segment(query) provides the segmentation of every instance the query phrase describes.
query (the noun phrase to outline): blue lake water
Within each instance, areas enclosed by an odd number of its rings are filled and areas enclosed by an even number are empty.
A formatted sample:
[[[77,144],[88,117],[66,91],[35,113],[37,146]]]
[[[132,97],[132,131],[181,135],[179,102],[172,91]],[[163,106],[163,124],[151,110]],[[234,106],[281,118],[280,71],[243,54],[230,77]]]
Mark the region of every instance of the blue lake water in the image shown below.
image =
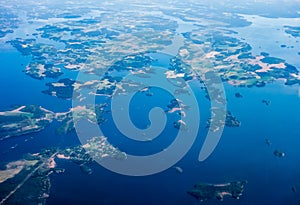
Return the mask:
[[[246,20],[252,22],[250,26],[238,28],[234,28],[238,32],[237,36],[243,39],[252,46],[252,52],[258,56],[261,52],[268,52],[272,56],[284,59],[289,63],[299,68],[300,64],[298,52],[300,51],[300,46],[299,39],[293,37],[285,32],[284,26],[289,26],[298,27],[300,24],[300,18],[267,18],[255,15],[242,15]],[[281,47],[281,45],[285,45],[287,47]]]
[[[244,179],[248,181],[244,195],[240,200],[227,199],[221,204],[241,204],[245,205],[256,204],[298,204],[299,196],[291,191],[291,187],[300,185],[298,164],[299,148],[299,131],[298,127],[300,110],[294,110],[300,100],[294,91],[278,93],[278,89],[283,89],[282,85],[273,84],[264,88],[234,88],[226,86],[229,109],[242,121],[242,126],[238,128],[226,128],[217,149],[207,160],[201,163],[196,160],[205,135],[205,120],[201,121],[201,130],[197,140],[190,151],[176,166],[180,166],[185,171],[180,175],[173,167],[157,175],[145,177],[129,177],[118,175],[106,170],[99,166],[95,165],[93,174],[89,176],[83,175],[76,165],[69,163],[62,163],[67,170],[65,174],[52,176],[53,183],[52,187],[53,193],[48,201],[51,204],[63,203],[72,204],[80,204],[84,203],[93,204],[156,204],[159,200],[160,204],[195,204],[195,200],[185,193],[195,182],[213,182],[218,183],[227,181]],[[286,151],[286,157],[281,159],[277,158],[273,155],[274,148]],[[135,144],[126,143],[122,144],[132,151],[140,149]],[[261,99],[271,99],[271,105],[267,106],[261,103]],[[241,99],[233,97],[235,92],[240,92],[245,96]],[[265,138],[270,139],[272,143],[270,147],[265,144]],[[117,131],[107,126],[105,131],[113,133]],[[212,200],[204,204],[218,204]],[[133,118],[137,120],[144,118],[134,115]],[[81,193],[75,196],[74,193]],[[154,143],[155,146],[160,146]]]
[[[145,205],[158,204],[197,204],[194,199],[186,193],[195,183],[200,182],[220,183],[233,180],[247,180],[248,182],[243,195],[240,200],[228,199],[221,203],[225,205],[244,204],[242,205],[265,204],[281,205],[286,204],[296,205],[300,203],[299,194],[291,191],[292,186],[300,189],[299,151],[300,135],[299,125],[300,121],[300,100],[297,87],[286,87],[279,82],[260,88],[236,88],[224,83],[228,104],[228,110],[242,122],[241,126],[237,128],[226,127],[217,148],[209,158],[203,162],[196,161],[207,131],[206,122],[209,116],[209,102],[204,96],[203,91],[195,84],[193,88],[197,96],[201,113],[200,131],[195,143],[188,153],[176,166],[180,166],[183,170],[182,175],[173,168],[152,176],[142,177],[131,177],[119,175],[111,172],[98,165],[93,165],[93,172],[90,176],[83,174],[78,166],[70,162],[58,160],[58,165],[66,169],[65,173],[51,176],[52,183],[51,192],[47,204],[141,204]],[[43,81],[33,79],[22,72],[29,59],[12,49],[0,51],[0,58],[1,66],[0,73],[1,87],[0,92],[1,100],[0,109],[4,110],[15,104],[38,104],[50,110],[57,111],[67,111],[71,105],[70,101],[61,100],[41,93],[46,88],[45,83],[53,81],[51,78]],[[25,152],[36,152],[45,147],[60,145],[67,146],[80,143],[75,133],[64,136],[55,135],[54,130],[58,124],[54,123],[41,132],[13,138],[0,143],[0,148],[3,153],[2,162],[20,158]],[[147,142],[141,146],[126,139],[116,140],[119,134],[108,117],[108,121],[102,125],[104,132],[110,137],[113,144],[119,144],[120,148],[141,154],[162,149],[172,140],[172,135],[176,133],[176,129],[169,125],[163,134],[165,138],[160,141]],[[167,105],[172,97],[157,89],[152,97],[153,104],[162,105]],[[140,127],[146,126],[148,121],[143,114],[139,115],[133,114],[132,119]],[[148,96],[138,96],[133,103],[133,109],[138,109],[137,105],[143,105]],[[273,153],[275,149],[283,150],[287,155],[280,159],[275,157]],[[161,58],[157,65],[165,66],[167,61],[166,56],[156,56]],[[271,104],[267,106],[260,101],[264,99],[270,100]],[[244,98],[235,98],[235,92],[240,92]],[[214,199],[204,204],[219,204]],[[265,142],[266,138],[272,142],[270,147]],[[19,145],[14,149],[9,148],[17,144]]]

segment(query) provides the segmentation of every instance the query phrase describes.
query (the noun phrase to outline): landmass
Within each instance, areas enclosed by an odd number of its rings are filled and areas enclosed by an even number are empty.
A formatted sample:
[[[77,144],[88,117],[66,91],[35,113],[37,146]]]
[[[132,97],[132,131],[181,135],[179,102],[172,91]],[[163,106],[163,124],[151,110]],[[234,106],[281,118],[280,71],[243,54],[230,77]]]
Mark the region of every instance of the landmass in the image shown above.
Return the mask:
[[[269,106],[271,102],[270,100],[263,99],[262,102],[264,104],[267,106]]]
[[[55,116],[53,112],[45,109],[40,106],[34,105],[24,105],[12,110],[0,112],[0,140],[2,140],[13,136],[17,136],[27,134],[34,132],[37,132],[42,130],[52,122]]]
[[[57,153],[56,149],[46,149],[40,153],[30,154],[23,159],[16,161],[10,162],[0,171],[1,177],[0,190],[0,204],[45,204],[46,200],[49,196],[50,188],[51,187],[49,175],[54,172],[59,172],[63,170],[55,168],[54,158]]]
[[[222,110],[216,108],[212,108],[211,111],[212,111],[211,113],[212,117],[207,121],[207,128],[209,128],[213,130],[215,132],[219,130],[221,126],[222,127],[224,126],[233,127],[238,127],[242,124],[241,123],[235,116],[234,117],[230,111],[225,112]]]
[[[0,141],[12,137],[19,136],[41,131],[47,127],[51,123],[55,120],[61,123],[56,130],[58,134],[65,134],[70,132],[74,130],[74,124],[83,119],[87,120],[91,123],[100,124],[106,121],[103,117],[104,112],[108,112],[106,108],[108,104],[97,104],[92,106],[93,105],[81,106],[75,107],[66,112],[61,112],[55,113],[40,106],[36,105],[24,105],[14,109],[6,111],[0,112]]]
[[[239,199],[242,194],[244,190],[244,186],[246,185],[247,181],[234,181],[236,182],[231,182],[223,184],[213,184],[201,183],[194,185],[193,189],[188,191],[187,193],[191,195],[200,201],[203,201],[211,199],[216,199],[221,201],[223,200],[225,196],[229,196],[235,199]]]
[[[251,52],[252,49],[250,45],[243,41],[235,37],[231,37],[229,31],[220,30],[216,29],[212,30],[204,28],[184,34],[186,39],[185,44],[180,50],[178,56],[181,61],[193,68],[194,75],[199,75],[203,78],[207,72],[212,71],[219,74],[222,80],[234,86],[245,87],[252,87],[254,86],[261,87],[275,80],[284,79],[286,85],[298,84],[300,81],[299,72],[295,66],[289,64],[282,59],[269,56],[257,55],[253,55]]]
[[[137,11],[132,13],[118,12],[107,10],[100,16],[93,18],[76,18],[71,22],[66,19],[60,22],[51,24],[47,24],[36,29],[35,38],[29,38],[25,39],[17,38],[8,42],[24,55],[31,55],[32,59],[25,71],[30,77],[41,79],[49,77],[57,77],[63,74],[62,70],[84,70],[87,72],[98,74],[108,69],[109,71],[116,70],[118,71],[126,69],[126,63],[129,67],[142,69],[135,61],[138,61],[147,64],[148,62],[146,58],[140,59],[131,59],[127,54],[136,54],[156,51],[162,49],[163,47],[172,43],[171,39],[175,35],[174,31],[177,25],[176,22],[160,17],[155,17]],[[56,42],[61,46],[55,46],[50,44],[38,42],[39,38],[49,39],[54,42]],[[144,20],[138,21],[133,14],[138,14]],[[140,30],[145,28],[146,32]],[[117,22],[113,19],[119,19]]]
[[[48,90],[41,91],[45,94],[46,94],[60,98],[65,99],[70,99],[75,98],[79,96],[79,93],[75,92],[74,89],[74,88],[76,81],[68,78],[63,78],[65,79],[61,79],[57,82],[53,83],[47,83],[46,86],[48,86]]]
[[[11,9],[0,6],[0,38],[2,38],[6,36],[7,34],[15,32],[14,31],[14,29],[18,28],[18,24],[21,22],[18,19],[18,17]]]
[[[281,158],[285,157],[285,153],[283,151],[279,150],[275,150],[273,153],[276,157]]]
[[[215,8],[208,17],[205,13],[212,9],[204,5],[195,4],[193,8],[188,10],[183,8],[166,8],[155,7],[160,14],[154,16],[145,8],[137,4],[130,5],[139,8],[128,12],[116,12],[114,7],[109,7],[98,15],[91,18],[83,14],[92,13],[98,8],[91,5],[82,8],[67,2],[68,9],[47,10],[42,7],[39,12],[27,14],[28,20],[33,23],[40,19],[57,18],[53,23],[40,23],[31,34],[25,37],[12,39],[7,41],[24,55],[30,55],[31,59],[25,70],[26,74],[37,79],[65,77],[60,81],[46,84],[50,88],[43,93],[65,99],[71,99],[71,92],[74,88],[73,81],[66,84],[65,70],[72,71],[83,71],[87,73],[107,76],[102,81],[124,76],[124,71],[137,73],[144,75],[145,69],[153,64],[153,59],[147,54],[158,52],[171,44],[177,34],[178,23],[176,18],[192,24],[194,29],[180,33],[183,44],[170,60],[169,70],[173,72],[168,76],[180,76],[186,81],[204,78],[206,73],[210,71],[216,72],[223,81],[235,86],[248,87],[256,86],[260,87],[274,81],[283,79],[287,85],[299,84],[300,80],[299,72],[295,66],[288,64],[285,60],[261,53],[261,55],[253,55],[251,46],[242,39],[235,36],[236,32],[231,28],[248,26],[252,23],[241,16],[231,13],[223,12],[221,7]],[[298,27],[285,26],[286,32],[291,33],[295,36]],[[71,13],[74,8],[79,12],[75,15]],[[110,82],[110,88],[114,89],[114,83]],[[206,24],[198,24],[205,19]],[[204,13],[197,10],[206,9]],[[279,10],[277,15],[283,15]],[[46,38],[46,42],[40,41]],[[65,86],[59,86],[62,82]],[[158,3],[152,2],[154,6]]]
[[[288,26],[284,26],[285,32],[290,35],[296,38],[299,37],[300,37],[300,27]]]
[[[62,150],[57,148],[46,149],[38,153],[28,154],[22,159],[6,163],[1,166],[0,173],[0,204],[46,204],[46,200],[50,195],[51,181],[49,177],[52,173],[63,174],[65,169],[57,167],[56,159],[69,160],[79,165],[80,169],[85,173],[89,175],[92,171],[90,165],[96,162],[93,160],[101,160],[105,158],[110,157],[120,160],[124,160],[127,158],[126,153],[122,152],[110,144],[104,136],[100,136],[96,137],[92,137],[83,145],[67,148]]]
[[[74,130],[75,128],[75,124],[80,121],[84,119],[93,124],[100,124],[105,122],[106,120],[103,116],[104,113],[107,112],[107,104],[97,104],[93,106],[78,106],[70,109],[68,112],[56,113],[55,117],[57,121],[61,123],[59,127],[57,129],[57,134],[66,134]]]
[[[236,94],[235,92],[235,97],[238,98],[242,98],[243,96],[241,93],[237,92]]]
[[[175,166],[174,169],[180,174],[184,173],[183,172],[183,169],[181,167],[177,166]]]

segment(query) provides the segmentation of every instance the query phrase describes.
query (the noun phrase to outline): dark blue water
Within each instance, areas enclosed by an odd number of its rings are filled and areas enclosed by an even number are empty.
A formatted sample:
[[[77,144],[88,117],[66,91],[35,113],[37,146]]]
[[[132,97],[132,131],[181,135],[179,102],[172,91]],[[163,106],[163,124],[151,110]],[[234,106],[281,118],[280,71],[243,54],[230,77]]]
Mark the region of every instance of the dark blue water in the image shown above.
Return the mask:
[[[48,82],[53,82],[57,80],[55,79],[37,80],[25,75],[24,70],[31,58],[27,56],[23,56],[13,48],[8,48],[4,49],[0,49],[0,60],[1,64],[0,71],[0,79],[1,83],[0,92],[1,99],[0,110],[9,110],[12,106],[23,105],[28,105],[32,104],[39,105],[49,110],[56,112],[65,112],[69,110],[71,106],[71,101],[64,100],[43,94],[41,91],[48,88],[44,85]],[[12,138],[0,142],[0,148],[2,161],[9,161],[19,159],[26,153],[34,153],[39,151],[44,148],[53,146],[54,147],[60,144],[74,144],[74,142],[80,143],[79,142],[75,133],[64,136],[58,136],[55,134],[55,130],[58,125],[57,122],[54,122],[40,132]]]
[[[1,86],[0,90],[1,100],[0,109],[3,110],[7,109],[11,107],[11,105],[30,104],[35,104],[43,106],[47,109],[52,110],[56,112],[65,111],[69,109],[71,105],[70,101],[59,99],[42,93],[40,92],[48,88],[44,85],[48,82],[54,82],[57,80],[55,79],[37,80],[25,75],[24,71],[25,67],[28,63],[30,61],[30,57],[21,55],[15,50],[12,48],[7,50],[0,50],[0,63],[1,61],[0,74]]]
[[[225,83],[225,89],[228,102],[228,108],[242,123],[239,128],[232,128],[226,127],[220,142],[212,155],[204,162],[197,162],[198,155],[207,132],[206,121],[209,116],[209,102],[204,96],[204,92],[196,85],[192,86],[198,98],[201,115],[200,130],[196,141],[188,154],[175,166],[180,166],[184,170],[181,175],[173,168],[152,176],[142,177],[131,177],[115,174],[95,164],[91,175],[84,175],[76,164],[62,160],[57,160],[58,166],[66,168],[66,173],[51,175],[52,183],[51,192],[47,204],[106,204],[110,205],[121,204],[141,204],[145,205],[156,204],[194,204],[198,202],[185,192],[198,182],[220,183],[235,180],[247,180],[248,182],[243,195],[240,200],[228,199],[221,203],[225,205],[240,204],[246,205],[261,204],[269,204],[280,205],[284,204],[295,205],[300,203],[299,194],[291,191],[292,185],[300,190],[299,149],[300,137],[300,115],[298,91],[292,87],[286,87],[279,83],[260,88],[235,88]],[[0,51],[1,68],[0,72],[1,86],[0,93],[2,97],[0,107],[2,111],[14,104],[39,104],[48,109],[55,111],[67,111],[70,107],[70,101],[61,100],[41,93],[45,86],[46,81],[32,79],[21,72],[24,68],[21,64],[25,65],[30,59],[19,54],[15,50],[7,51]],[[23,153],[36,152],[45,147],[58,145],[65,146],[79,143],[75,133],[64,136],[55,135],[54,130],[58,124],[54,123],[41,132],[24,136],[17,137],[1,142],[2,162],[20,158]],[[151,153],[163,148],[172,141],[177,131],[171,125],[176,116],[170,116],[168,125],[163,133],[163,139],[146,144],[134,143],[123,138],[115,128],[108,116],[108,121],[102,125],[104,132],[111,138],[111,142],[130,152],[140,154]],[[152,96],[154,104],[162,106],[167,105],[172,96],[157,88]],[[139,127],[147,126],[148,122],[144,115],[137,115],[131,114],[132,120]],[[137,105],[143,105],[148,96],[136,96],[132,109],[137,109]],[[275,148],[284,151],[286,156],[280,159],[273,155]],[[267,106],[260,101],[264,99],[270,100],[271,104]],[[202,204],[220,204],[215,199]],[[239,91],[244,98],[237,98],[233,95]],[[265,144],[266,137],[272,142],[271,147]],[[162,56],[161,65],[165,65],[165,56]],[[19,144],[15,149],[9,149],[16,144]]]
[[[202,126],[199,136],[192,149],[177,165],[183,168],[183,174],[179,174],[172,168],[154,176],[142,177],[127,177],[112,173],[95,164],[93,175],[83,176],[78,167],[69,162],[66,173],[58,176],[53,176],[53,187],[54,193],[47,202],[55,203],[62,202],[69,204],[80,204],[84,203],[93,204],[158,204],[195,204],[195,200],[185,193],[195,182],[208,182],[217,183],[235,180],[248,180],[243,197],[239,200],[228,199],[221,204],[299,204],[299,196],[291,191],[291,186],[299,186],[299,171],[298,166],[299,158],[299,131],[297,127],[299,111],[294,109],[299,101],[298,97],[293,91],[279,94],[278,89],[284,89],[279,85],[273,85],[263,88],[234,88],[226,86],[229,109],[242,121],[242,126],[238,128],[226,128],[218,147],[210,158],[201,163],[196,160],[206,131]],[[281,159],[275,157],[272,152],[278,148],[286,152],[286,157]],[[271,99],[271,104],[267,106],[261,103],[261,99]],[[243,94],[243,98],[235,98],[234,95],[237,91]],[[265,138],[270,139],[272,143],[270,147],[265,144]],[[137,148],[135,144],[124,143],[132,149]],[[216,201],[212,200],[202,204],[220,204]],[[81,193],[75,196],[71,193]],[[70,188],[70,184],[77,184]],[[136,115],[133,119],[139,119]]]

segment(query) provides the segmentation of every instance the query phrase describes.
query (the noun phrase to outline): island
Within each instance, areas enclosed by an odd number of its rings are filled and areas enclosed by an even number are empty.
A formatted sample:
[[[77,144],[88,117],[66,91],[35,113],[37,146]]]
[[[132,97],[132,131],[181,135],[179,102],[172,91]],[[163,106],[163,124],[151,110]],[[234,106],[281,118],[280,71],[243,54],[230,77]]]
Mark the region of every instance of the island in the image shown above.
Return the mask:
[[[215,132],[219,130],[220,128],[224,126],[231,127],[238,127],[242,124],[241,123],[235,116],[234,117],[230,111],[225,112],[225,111],[214,107],[212,108],[211,109],[211,118],[208,119],[206,127],[211,129],[211,130]]]
[[[193,189],[186,192],[200,201],[203,201],[211,199],[216,199],[221,201],[223,200],[225,196],[229,196],[235,199],[239,199],[242,194],[244,190],[244,187],[247,183],[247,181],[233,181],[235,182],[231,182],[222,184],[217,184],[199,183],[195,185]]]
[[[238,98],[243,98],[243,95],[241,93],[237,92],[236,94],[235,92],[235,97]]]
[[[296,27],[292,26],[284,26],[285,32],[290,35],[296,38],[299,37],[300,37],[300,26]]]
[[[38,105],[23,105],[11,110],[4,111],[0,112],[0,140],[3,140],[12,137],[24,135],[40,131],[44,129],[55,120],[60,123],[56,131],[57,134],[66,134],[74,130],[74,127],[77,122],[84,119],[89,121],[91,123],[100,124],[106,121],[106,120],[103,116],[104,113],[108,112],[106,103],[100,104],[83,106],[79,106],[72,108],[66,112],[61,112],[55,113],[42,107]]]
[[[2,140],[14,136],[18,136],[34,132],[38,132],[42,130],[52,122],[56,114],[40,106],[34,105],[25,105],[16,108],[12,110],[0,112],[0,140]]]
[[[285,154],[283,151],[279,150],[276,149],[273,153],[276,157],[281,158],[282,158],[286,155]]]

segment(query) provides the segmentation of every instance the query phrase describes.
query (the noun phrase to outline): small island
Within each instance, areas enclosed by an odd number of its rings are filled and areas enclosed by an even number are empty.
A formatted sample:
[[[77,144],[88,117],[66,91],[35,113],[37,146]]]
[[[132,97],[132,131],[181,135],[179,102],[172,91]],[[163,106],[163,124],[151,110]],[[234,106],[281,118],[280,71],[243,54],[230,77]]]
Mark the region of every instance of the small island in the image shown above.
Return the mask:
[[[213,184],[201,183],[194,185],[194,189],[188,191],[187,193],[191,195],[200,201],[203,201],[211,199],[216,199],[221,201],[223,200],[225,196],[229,196],[235,199],[239,199],[242,194],[244,190],[244,186],[245,186],[247,182],[245,181],[233,181],[235,182],[231,182],[223,184]]]
[[[296,38],[299,37],[300,37],[300,25],[299,27],[289,26],[284,26],[285,32],[290,35]]]
[[[241,123],[235,116],[234,117],[230,111],[225,112],[225,111],[220,109],[214,108],[212,108],[211,117],[207,122],[207,126],[205,126],[215,132],[219,130],[220,128],[224,126],[231,127],[238,127],[242,124]]]

